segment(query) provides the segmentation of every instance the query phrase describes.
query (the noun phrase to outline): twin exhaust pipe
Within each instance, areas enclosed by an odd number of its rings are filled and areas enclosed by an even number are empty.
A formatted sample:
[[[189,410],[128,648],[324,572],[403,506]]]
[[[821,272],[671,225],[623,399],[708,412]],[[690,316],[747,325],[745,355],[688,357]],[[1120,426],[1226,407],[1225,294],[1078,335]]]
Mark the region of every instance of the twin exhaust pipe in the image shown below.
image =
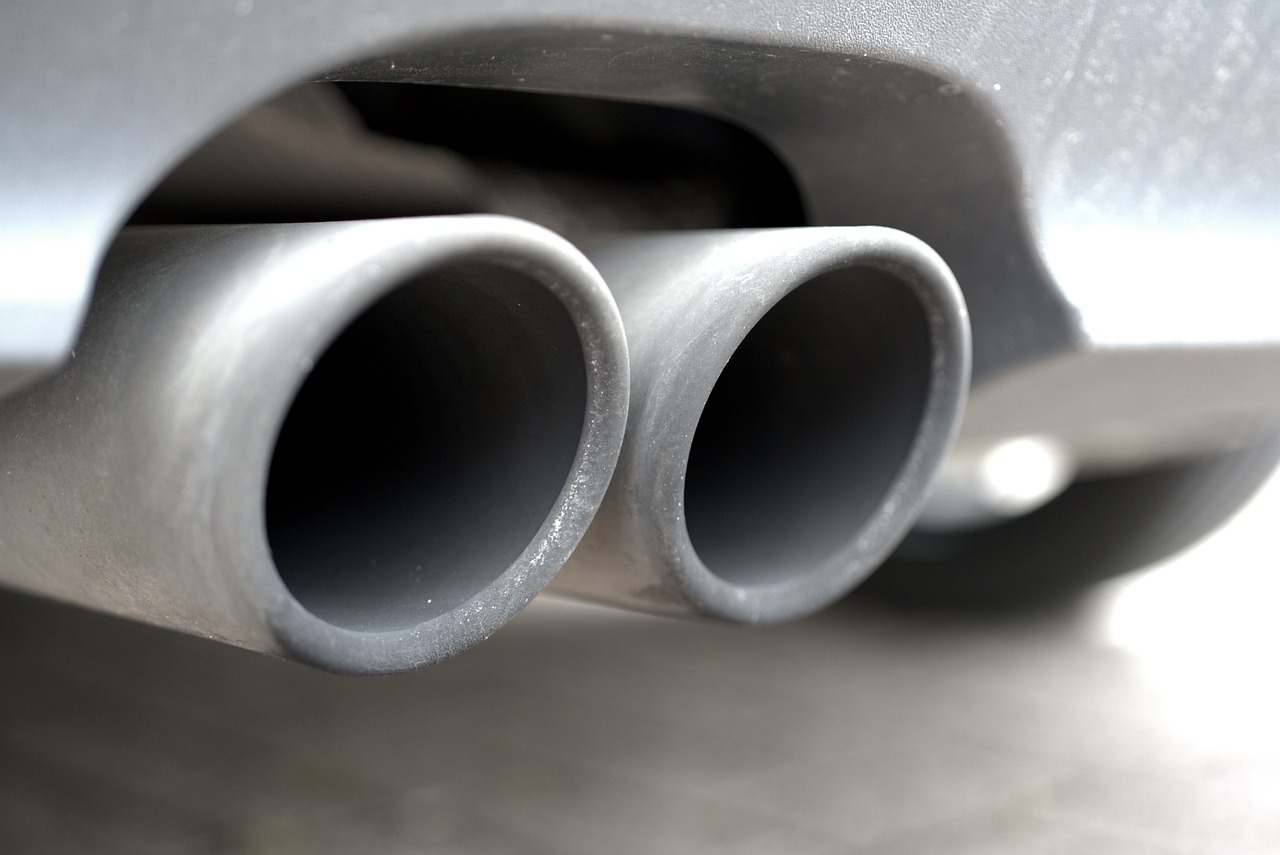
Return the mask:
[[[891,229],[860,227],[675,234],[605,242],[588,250],[618,300],[630,347],[633,384],[627,434],[613,483],[595,522],[553,586],[576,595],[656,611],[697,614],[743,622],[783,621],[817,610],[845,594],[882,561],[914,521],[930,481],[946,451],[967,391],[970,346],[964,305],[947,266],[922,242]]]
[[[0,579],[29,591],[339,671],[365,673],[406,670],[445,658],[487,637],[528,602],[567,559],[605,493],[622,439],[628,395],[627,352],[618,310],[598,273],[578,251],[539,227],[509,219],[471,217],[286,225],[127,230],[105,261],[81,339],[63,372],[0,406]]]
[[[64,371],[0,406],[0,582],[16,588],[343,672],[402,671],[441,660],[489,636],[548,584],[567,593],[632,607],[745,621],[781,621],[818,609],[844,594],[881,561],[913,522],[955,429],[967,388],[969,343],[964,305],[951,274],[930,248],[901,232],[865,226],[613,237],[579,250],[540,227],[503,217],[467,216],[318,224],[126,230],[106,260],[80,343]]]

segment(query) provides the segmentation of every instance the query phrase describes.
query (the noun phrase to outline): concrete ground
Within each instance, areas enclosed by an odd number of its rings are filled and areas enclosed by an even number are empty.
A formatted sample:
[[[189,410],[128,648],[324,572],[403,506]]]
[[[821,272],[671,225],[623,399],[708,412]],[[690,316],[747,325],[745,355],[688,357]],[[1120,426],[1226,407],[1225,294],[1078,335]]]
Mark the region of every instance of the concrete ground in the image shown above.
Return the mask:
[[[1280,481],[1220,536],[1160,571],[1111,586],[1080,605],[1016,621],[895,613],[855,599],[805,622],[755,630],[653,619],[552,600],[538,601],[502,633],[456,660],[415,674],[373,679],[336,677],[216,645],[9,594],[0,594],[0,853],[611,853],[1118,853],[1280,853],[1280,630],[1274,617],[1280,586]]]

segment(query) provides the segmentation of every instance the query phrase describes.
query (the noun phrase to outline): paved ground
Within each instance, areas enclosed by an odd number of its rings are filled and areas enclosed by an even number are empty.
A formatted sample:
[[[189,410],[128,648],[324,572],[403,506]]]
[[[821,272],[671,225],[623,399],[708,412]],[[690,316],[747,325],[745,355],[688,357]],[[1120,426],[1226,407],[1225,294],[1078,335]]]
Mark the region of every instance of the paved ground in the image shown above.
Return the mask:
[[[893,613],[854,601],[794,626],[757,630],[656,620],[555,601],[537,602],[511,626],[466,656],[420,673],[381,679],[339,678],[245,653],[7,594],[0,596],[0,853],[720,853],[1232,853],[1280,853],[1280,632],[1274,620],[1280,572],[1280,483],[1225,534],[1158,574],[1126,582],[1079,606],[1016,622]]]

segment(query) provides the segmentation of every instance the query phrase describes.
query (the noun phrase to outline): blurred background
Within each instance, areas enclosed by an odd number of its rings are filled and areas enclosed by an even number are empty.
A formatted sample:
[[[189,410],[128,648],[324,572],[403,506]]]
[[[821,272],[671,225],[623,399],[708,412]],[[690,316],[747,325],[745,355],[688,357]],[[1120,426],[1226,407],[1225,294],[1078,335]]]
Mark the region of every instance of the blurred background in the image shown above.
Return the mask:
[[[1274,480],[1224,531],[1165,565],[1018,617],[902,609],[858,596],[801,623],[754,629],[652,618],[542,597],[487,643],[423,672],[383,678],[343,677],[9,593],[0,593],[0,852],[189,853],[714,853],[1272,853],[1280,851],[1280,731],[1275,523],[1280,517],[1280,480]]]

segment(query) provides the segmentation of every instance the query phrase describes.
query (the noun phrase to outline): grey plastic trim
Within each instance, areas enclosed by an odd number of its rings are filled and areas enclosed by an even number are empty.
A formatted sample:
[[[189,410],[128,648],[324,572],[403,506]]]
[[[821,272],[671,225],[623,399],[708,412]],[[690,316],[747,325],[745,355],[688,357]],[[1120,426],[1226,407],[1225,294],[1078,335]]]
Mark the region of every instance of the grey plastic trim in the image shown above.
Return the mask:
[[[1107,5],[1081,0],[1035,4],[1005,0],[876,3],[815,0],[799,14],[792,0],[765,0],[745,5],[620,0],[316,1],[305,6],[274,0],[202,0],[160,5],[142,0],[70,0],[63,4],[7,3],[0,10],[5,46],[0,104],[7,131],[0,136],[0,251],[7,272],[0,285],[0,391],[54,368],[72,348],[98,263],[129,211],[190,151],[240,114],[298,82],[325,77],[498,86],[644,100],[713,112],[757,133],[793,169],[816,225],[879,223],[920,235],[946,257],[966,292],[975,331],[975,376],[980,379],[1091,340],[1103,345],[1128,331],[1135,304],[1144,309],[1126,343],[1182,341],[1182,330],[1238,314],[1237,288],[1204,290],[1204,281],[1222,282],[1223,254],[1251,280],[1271,269],[1280,210],[1280,84],[1280,5],[1256,0],[1221,6],[1183,0]],[[1250,312],[1249,339],[1274,342],[1280,337],[1267,312]],[[1099,245],[1122,246],[1130,264],[1118,265]],[[1162,311],[1145,311],[1146,297],[1156,295]]]

